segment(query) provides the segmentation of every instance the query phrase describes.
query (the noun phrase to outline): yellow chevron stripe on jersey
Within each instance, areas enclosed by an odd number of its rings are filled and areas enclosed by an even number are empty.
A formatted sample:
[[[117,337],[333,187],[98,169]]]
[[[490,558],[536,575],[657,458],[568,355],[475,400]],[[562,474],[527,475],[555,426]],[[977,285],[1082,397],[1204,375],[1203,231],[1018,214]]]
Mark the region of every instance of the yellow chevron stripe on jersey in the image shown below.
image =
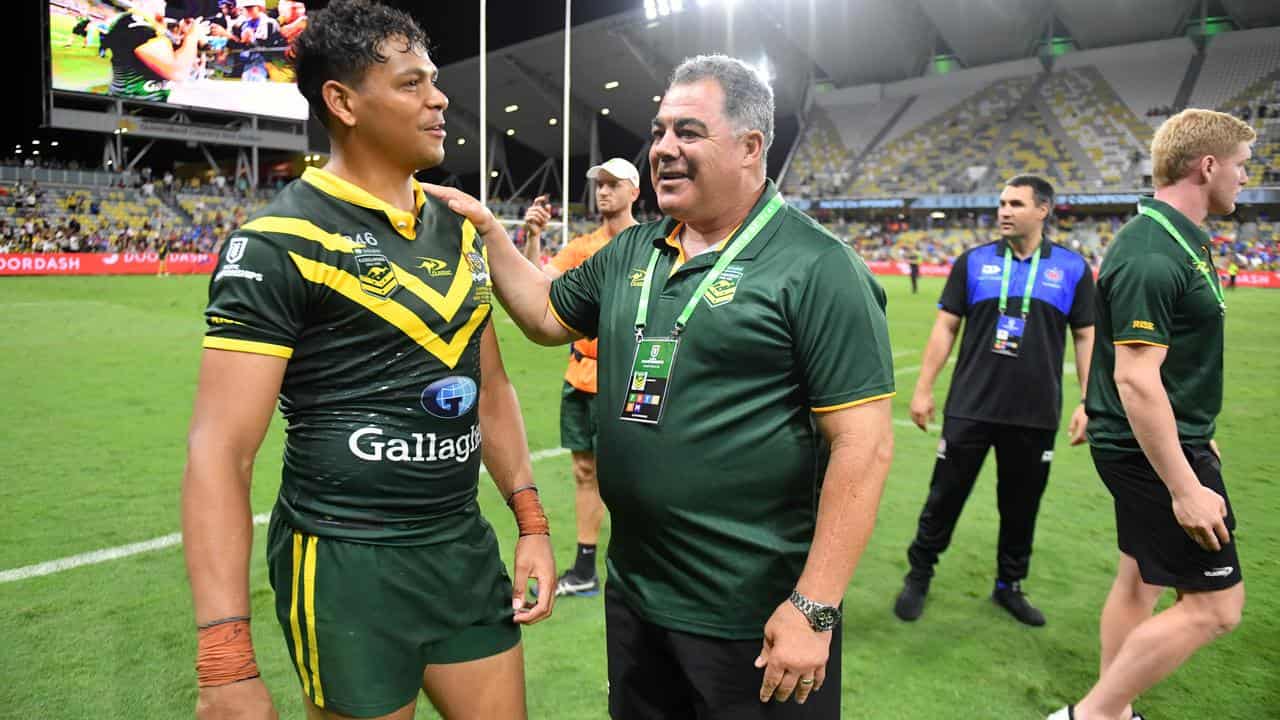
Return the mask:
[[[476,231],[470,221],[463,221],[461,251],[451,284],[446,294],[442,294],[429,286],[410,271],[403,268],[394,263],[389,263],[401,285],[422,300],[442,317],[446,322],[451,321],[467,298],[472,285],[472,275],[463,265],[467,253],[474,250]],[[269,216],[259,218],[242,226],[243,229],[261,232],[286,234],[316,242],[329,251],[351,253],[366,246],[349,240],[338,234],[328,232],[308,221],[295,218]]]
[[[451,369],[457,365],[471,337],[489,313],[490,306],[486,304],[477,306],[469,319],[454,335],[452,340],[446,341],[430,329],[418,315],[394,300],[373,298],[361,289],[360,282],[354,275],[337,267],[310,260],[290,251],[289,255],[303,278],[311,282],[332,288],[348,299],[365,308],[400,330]]]
[[[258,218],[240,227],[243,229],[261,232],[287,234],[320,243],[326,250],[349,253],[365,247],[335,233],[328,232],[308,221],[296,218],[268,216]]]
[[[473,283],[473,276],[466,265],[466,255],[474,250],[476,230],[469,220],[462,223],[462,239],[458,262],[447,294],[443,295],[423,282],[414,274],[393,263],[390,264],[400,279],[401,285],[421,299],[440,315],[446,322],[451,321],[467,298]]]

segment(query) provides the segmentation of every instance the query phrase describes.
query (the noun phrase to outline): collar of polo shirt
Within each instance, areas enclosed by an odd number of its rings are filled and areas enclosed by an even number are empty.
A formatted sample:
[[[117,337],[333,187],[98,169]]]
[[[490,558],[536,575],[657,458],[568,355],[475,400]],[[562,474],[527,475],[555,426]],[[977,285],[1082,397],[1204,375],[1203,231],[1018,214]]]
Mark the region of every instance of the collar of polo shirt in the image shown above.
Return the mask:
[[[678,255],[671,271],[672,275],[691,258],[686,258],[682,246],[678,240],[679,234],[683,229],[684,223],[671,217],[665,217],[650,229],[652,245],[660,250],[668,251],[674,249]],[[722,251],[737,232],[757,215],[778,191],[772,180],[766,179],[764,189],[756,203],[742,222],[714,247],[715,252]],[[752,259],[773,235],[773,230],[767,231],[762,229],[761,233],[744,248],[736,259],[745,261]],[[778,222],[777,216],[766,227]]]
[[[1006,249],[1013,251],[1013,260],[1017,262],[1026,262],[1030,260],[1030,256],[1023,259],[1017,258],[1017,251],[1006,238],[1001,237],[996,248],[996,253],[997,257],[1002,258]],[[1051,256],[1052,249],[1052,242],[1046,237],[1042,236],[1038,251],[1042,260]]]
[[[305,170],[301,179],[322,192],[344,201],[363,207],[383,212],[386,216],[390,225],[401,235],[407,239],[412,240],[416,237],[416,222],[426,202],[426,196],[419,183],[414,179],[415,209],[413,213],[403,211],[371,194],[362,188],[320,168],[309,167]]]

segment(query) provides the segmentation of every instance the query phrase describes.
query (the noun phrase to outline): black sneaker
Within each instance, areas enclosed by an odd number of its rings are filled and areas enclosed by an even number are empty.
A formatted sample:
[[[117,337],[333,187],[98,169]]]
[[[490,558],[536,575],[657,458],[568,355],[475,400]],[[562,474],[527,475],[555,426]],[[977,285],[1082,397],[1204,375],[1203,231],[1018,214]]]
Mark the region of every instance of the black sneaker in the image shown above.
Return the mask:
[[[903,589],[898,596],[894,606],[894,614],[903,621],[915,621],[922,615],[928,590],[928,583],[919,581],[909,576],[904,581]]]
[[[1015,619],[1027,625],[1039,627],[1045,625],[1046,620],[1042,612],[1030,603],[1021,589],[1020,582],[1016,582],[1005,584],[998,582],[992,594],[992,600],[1011,614]]]
[[[600,585],[598,576],[587,578],[582,578],[575,574],[572,569],[564,573],[558,580],[555,591],[555,597],[570,596],[590,597],[600,594]]]

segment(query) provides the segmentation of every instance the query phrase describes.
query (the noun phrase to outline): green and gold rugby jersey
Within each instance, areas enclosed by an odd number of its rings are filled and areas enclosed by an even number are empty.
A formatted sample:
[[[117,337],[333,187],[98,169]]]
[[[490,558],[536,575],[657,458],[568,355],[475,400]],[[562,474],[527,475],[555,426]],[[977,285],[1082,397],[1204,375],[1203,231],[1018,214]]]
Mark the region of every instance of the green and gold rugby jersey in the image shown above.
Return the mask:
[[[817,505],[828,452],[813,416],[891,396],[895,390],[884,293],[862,260],[803,212],[784,205],[707,290],[680,339],[660,423],[652,426],[619,419],[634,394],[628,387],[636,345],[634,323],[646,269],[655,247],[662,252],[655,269],[645,336],[663,337],[721,254],[713,250],[686,260],[675,238],[679,226],[672,218],[627,229],[587,261],[552,283],[550,306],[564,325],[599,339],[597,464],[601,494],[611,512],[612,533],[608,553],[609,584],[646,620],[670,629],[729,639],[758,639],[770,614],[790,593],[803,569],[815,531]],[[777,191],[770,182],[742,227],[747,227]]]
[[[1168,349],[1159,373],[1174,414],[1180,443],[1205,446],[1214,436],[1216,418],[1222,407],[1225,314],[1218,301],[1222,285],[1214,269],[1209,235],[1176,209],[1153,198],[1141,198],[1138,206],[1161,213],[1199,257],[1195,262],[1159,222],[1140,213],[1126,223],[1109,246],[1098,280],[1098,315],[1086,405],[1089,418],[1087,433],[1091,447],[1107,451],[1140,452],[1114,379],[1116,344],[1146,344]],[[1208,271],[1209,279],[1199,269],[1200,262]]]
[[[288,524],[302,532],[378,544],[427,544],[452,539],[475,499],[480,462],[479,399],[481,336],[489,319],[491,290],[484,247],[471,224],[417,188],[417,214],[403,212],[324,170],[310,169],[226,240],[210,283],[205,348],[288,357],[279,404],[288,427],[277,510]]]
[[[170,85],[168,81],[145,64],[134,52],[137,48],[161,36],[159,30],[144,18],[127,11],[115,18],[101,39],[101,44],[111,51],[111,77],[109,87],[109,94],[133,99],[166,102],[170,94]]]

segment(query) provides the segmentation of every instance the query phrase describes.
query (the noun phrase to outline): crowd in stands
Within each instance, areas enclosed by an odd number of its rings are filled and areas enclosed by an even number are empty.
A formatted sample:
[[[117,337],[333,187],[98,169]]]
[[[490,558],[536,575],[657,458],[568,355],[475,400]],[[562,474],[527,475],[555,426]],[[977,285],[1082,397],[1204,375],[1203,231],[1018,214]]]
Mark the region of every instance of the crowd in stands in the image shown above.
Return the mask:
[[[172,252],[210,252],[218,241],[244,220],[258,206],[233,195],[179,195],[175,184],[169,174],[154,182],[149,176],[135,187],[44,187],[36,181],[0,186],[0,196],[3,200],[3,213],[0,217],[0,253],[113,252],[155,252],[163,247]],[[171,205],[175,201],[180,203],[187,216]]]
[[[853,247],[866,261],[905,261],[917,253],[924,264],[948,264],[969,248],[998,239],[994,215],[974,213],[939,221],[928,218],[897,217],[873,220],[850,219],[831,212],[815,211],[818,218],[837,238]],[[1280,271],[1280,223],[1261,216],[1258,220],[1239,222],[1230,219],[1212,220],[1208,225],[1215,245],[1214,254],[1223,271],[1233,262],[1243,271]],[[1098,268],[1117,232],[1133,215],[1068,215],[1054,216],[1047,238],[1082,254],[1094,268]]]
[[[133,186],[107,188],[47,186],[34,182],[0,186],[0,253],[111,252],[154,252],[165,246],[170,252],[208,252],[265,204],[271,191],[244,193],[226,182],[181,188],[169,172],[154,178],[150,172],[140,174]],[[966,249],[997,238],[992,213],[958,213],[940,221],[924,215],[868,220],[837,211],[816,209],[811,212],[838,238],[855,249],[868,261],[902,261],[918,253],[924,263],[947,264]],[[1233,261],[1241,270],[1280,271],[1280,224],[1264,215],[1255,220],[1211,220],[1217,258],[1224,269]],[[1066,214],[1054,217],[1050,238],[1083,254],[1096,268],[1101,262],[1109,244],[1128,217]],[[520,222],[529,200],[494,198],[490,204],[520,245],[525,241]],[[590,232],[598,225],[595,219],[583,216],[580,206],[571,206],[570,238]],[[554,230],[543,237],[544,255],[553,256],[561,245],[561,233]],[[659,216],[640,207],[635,216],[643,223]]]

